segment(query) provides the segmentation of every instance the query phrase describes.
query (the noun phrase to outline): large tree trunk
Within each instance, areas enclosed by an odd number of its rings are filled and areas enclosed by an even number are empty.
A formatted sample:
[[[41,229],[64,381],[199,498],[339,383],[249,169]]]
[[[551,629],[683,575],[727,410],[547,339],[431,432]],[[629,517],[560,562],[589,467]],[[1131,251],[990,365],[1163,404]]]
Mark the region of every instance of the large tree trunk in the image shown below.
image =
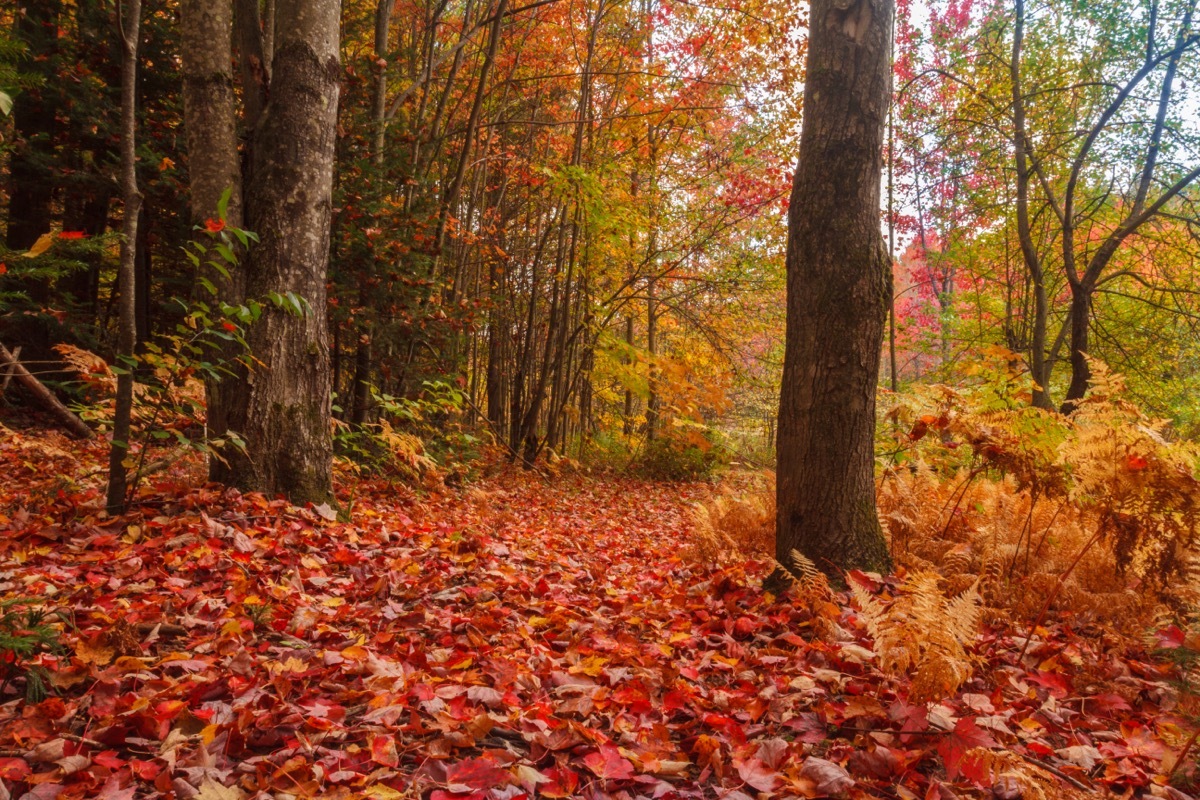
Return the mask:
[[[331,381],[326,314],[326,281],[330,232],[333,167],[340,70],[339,59],[340,3],[336,0],[279,0],[270,94],[254,138],[246,201],[248,225],[262,241],[250,250],[247,265],[246,297],[261,299],[293,293],[309,306],[301,314],[267,304],[260,320],[248,327],[247,342],[257,362],[244,384],[222,388],[230,426],[242,434],[247,446],[244,454],[231,453],[227,466],[217,462],[217,479],[247,489],[284,494],[294,501],[326,501],[332,493]]]
[[[787,259],[788,307],[785,356],[779,420],[776,554],[780,562],[789,565],[793,548],[812,559],[821,570],[837,577],[848,567],[883,571],[890,567],[889,551],[876,514],[873,467],[875,395],[890,286],[887,256],[880,229],[880,199],[884,125],[890,100],[892,0],[813,0],[800,154],[791,197]]]

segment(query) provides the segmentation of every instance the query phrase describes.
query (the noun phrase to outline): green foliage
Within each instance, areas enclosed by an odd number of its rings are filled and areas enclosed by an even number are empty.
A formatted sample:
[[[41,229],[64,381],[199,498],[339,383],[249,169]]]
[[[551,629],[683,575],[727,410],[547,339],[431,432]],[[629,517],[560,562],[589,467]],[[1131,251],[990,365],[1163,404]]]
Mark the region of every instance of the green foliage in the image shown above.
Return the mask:
[[[395,475],[412,479],[437,466],[457,471],[477,459],[480,440],[463,427],[461,418],[466,407],[466,395],[460,390],[445,381],[424,381],[420,395],[414,398],[398,397],[372,387],[371,396],[377,419],[357,427],[341,422],[334,438],[336,451],[351,462],[358,471],[369,474]]]
[[[688,481],[710,479],[730,463],[730,455],[726,450],[706,437],[701,442],[692,437],[682,437],[664,436],[647,443],[643,453],[635,465],[636,470],[647,477],[658,480]]]
[[[33,662],[43,653],[61,653],[64,649],[59,639],[60,630],[52,621],[67,622],[63,612],[46,609],[39,598],[17,597],[0,602],[0,679],[5,687],[18,679],[25,683],[25,697],[27,702],[40,702],[47,694],[48,673],[45,667]]]

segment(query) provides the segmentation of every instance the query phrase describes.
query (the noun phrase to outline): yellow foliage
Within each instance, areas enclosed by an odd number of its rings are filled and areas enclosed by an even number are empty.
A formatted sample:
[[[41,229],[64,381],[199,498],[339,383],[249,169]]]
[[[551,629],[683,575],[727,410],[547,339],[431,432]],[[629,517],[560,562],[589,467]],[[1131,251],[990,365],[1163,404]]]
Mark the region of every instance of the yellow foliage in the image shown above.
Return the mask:
[[[774,473],[764,471],[757,473],[744,473],[730,477],[721,493],[696,508],[693,520],[693,539],[687,555],[697,561],[716,562],[753,557],[775,559],[775,519],[776,515]]]
[[[980,616],[980,597],[976,583],[950,600],[939,589],[939,577],[935,572],[920,571],[911,573],[905,578],[896,597],[888,603],[874,596],[851,580],[851,589],[865,624],[873,638],[882,669],[894,675],[912,673],[911,698],[917,702],[934,701],[953,694],[973,673],[973,660],[966,650],[976,637]]]
[[[379,429],[376,434],[379,441],[386,447],[393,465],[415,474],[419,474],[436,466],[435,462],[426,455],[423,442],[415,435],[394,429],[387,419],[382,419],[379,424]]]

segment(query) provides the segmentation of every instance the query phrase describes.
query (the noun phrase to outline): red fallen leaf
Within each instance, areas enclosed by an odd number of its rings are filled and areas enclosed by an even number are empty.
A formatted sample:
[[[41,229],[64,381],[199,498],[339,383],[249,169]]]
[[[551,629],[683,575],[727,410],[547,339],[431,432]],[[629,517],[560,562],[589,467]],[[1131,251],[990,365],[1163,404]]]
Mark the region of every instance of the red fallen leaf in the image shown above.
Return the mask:
[[[394,767],[398,765],[399,760],[394,737],[389,735],[376,735],[371,740],[371,754],[373,762],[385,766]]]
[[[958,776],[966,752],[976,747],[989,748],[997,746],[995,740],[984,730],[979,728],[974,717],[966,717],[959,720],[954,729],[941,739],[937,747],[937,751],[944,763],[948,777],[953,780]]]
[[[1132,711],[1132,708],[1127,700],[1123,697],[1115,693],[1103,693],[1086,698],[1086,707],[1091,710],[1096,710],[1107,713],[1115,711]]]
[[[758,623],[750,617],[746,616],[742,616],[737,619],[733,626],[733,634],[736,638],[743,639],[748,638],[754,633],[758,626]]]
[[[1026,746],[1034,755],[1042,757],[1050,756],[1055,754],[1055,749],[1037,740],[1028,742]]]
[[[537,789],[539,795],[550,798],[565,798],[574,796],[579,783],[579,778],[578,774],[566,767],[553,767],[542,772],[550,781],[540,784]]]
[[[0,758],[0,778],[11,781],[19,781],[24,779],[32,771],[26,759],[11,757]]]
[[[1165,745],[1160,741],[1146,728],[1134,722],[1123,722],[1121,726],[1123,741],[1102,743],[1099,748],[1101,752],[1113,758],[1124,758],[1128,757],[1152,760],[1161,760],[1166,750]]]
[[[848,765],[850,771],[859,775],[885,780],[899,774],[903,765],[895,751],[881,745],[876,745],[872,750],[861,750],[857,749],[851,754]]]
[[[591,753],[584,757],[583,762],[586,767],[598,777],[605,779],[624,780],[632,778],[634,774],[632,764],[620,754],[616,747],[607,744],[601,746],[599,751]]]
[[[478,789],[488,789],[507,785],[512,782],[513,776],[508,770],[501,768],[493,761],[486,757],[467,759],[447,766],[446,789],[456,793],[460,793]]]
[[[1064,698],[1070,693],[1071,687],[1070,679],[1066,675],[1040,670],[1031,670],[1025,677],[1026,681],[1046,688],[1052,696],[1058,699]]]
[[[733,764],[743,782],[754,788],[764,792],[774,792],[779,776],[777,771],[767,767],[758,757],[753,757],[744,761],[737,759],[733,759]]]
[[[138,777],[146,781],[154,781],[162,770],[162,764],[154,761],[147,761],[136,759],[132,759],[129,763],[132,772]]]
[[[61,240],[80,240],[88,237],[86,232],[82,231],[61,231],[57,237]]]
[[[851,788],[855,783],[843,767],[833,762],[815,757],[809,757],[805,760],[800,773],[801,777],[811,781],[819,796],[832,797],[840,796]]]
[[[109,750],[99,753],[92,757],[92,761],[95,763],[113,770],[118,770],[124,767],[127,761],[119,757],[116,751]]]
[[[1140,471],[1146,469],[1149,465],[1148,459],[1136,454],[1130,454],[1126,460],[1126,466],[1131,471]]]
[[[1185,632],[1175,625],[1173,625],[1155,632],[1156,646],[1162,649],[1175,649],[1183,646],[1186,636]]]
[[[155,705],[154,714],[154,718],[160,722],[174,719],[181,712],[187,707],[187,703],[183,701],[163,701]]]

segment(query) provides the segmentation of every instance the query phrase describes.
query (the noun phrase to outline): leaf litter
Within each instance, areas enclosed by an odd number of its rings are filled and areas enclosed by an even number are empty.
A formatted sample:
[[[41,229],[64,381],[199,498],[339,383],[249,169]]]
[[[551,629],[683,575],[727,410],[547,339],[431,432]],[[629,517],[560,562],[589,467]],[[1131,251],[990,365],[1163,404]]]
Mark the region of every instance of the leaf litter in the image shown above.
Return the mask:
[[[695,503],[710,495],[708,486],[509,473],[462,491],[414,492],[386,483],[362,483],[340,499],[350,521],[340,523],[328,507],[308,508],[161,477],[132,514],[113,521],[99,514],[97,489],[51,481],[17,435],[0,443],[11,477],[0,491],[1,597],[35,597],[70,614],[61,654],[42,653],[54,694],[30,704],[10,681],[0,707],[0,798],[179,798],[183,800],[422,797],[437,800],[591,797],[708,798],[808,797],[893,798],[1146,796],[1188,798],[1166,781],[1193,768],[1174,764],[1190,733],[1171,665],[1154,659],[1144,645],[1049,623],[1026,649],[1022,631],[985,628],[972,647],[980,667],[952,698],[927,703],[910,700],[910,679],[881,672],[861,614],[841,595],[836,626],[850,641],[823,641],[808,607],[789,593],[777,598],[760,589],[770,564],[704,565],[684,558]],[[72,468],[69,444],[51,454],[59,471]],[[879,591],[896,590],[897,579],[878,580]]]

